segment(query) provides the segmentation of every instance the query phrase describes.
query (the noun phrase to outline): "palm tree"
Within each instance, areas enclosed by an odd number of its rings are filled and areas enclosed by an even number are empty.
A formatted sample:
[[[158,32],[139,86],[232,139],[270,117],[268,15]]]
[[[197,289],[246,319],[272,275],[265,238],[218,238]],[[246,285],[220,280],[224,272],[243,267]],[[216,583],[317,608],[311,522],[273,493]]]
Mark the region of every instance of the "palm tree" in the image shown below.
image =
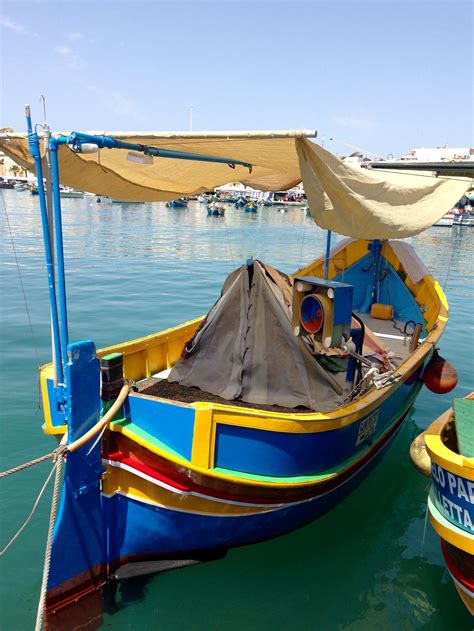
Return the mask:
[[[11,166],[9,170],[13,175],[15,177],[17,177],[19,173],[23,171],[17,164],[15,164]]]

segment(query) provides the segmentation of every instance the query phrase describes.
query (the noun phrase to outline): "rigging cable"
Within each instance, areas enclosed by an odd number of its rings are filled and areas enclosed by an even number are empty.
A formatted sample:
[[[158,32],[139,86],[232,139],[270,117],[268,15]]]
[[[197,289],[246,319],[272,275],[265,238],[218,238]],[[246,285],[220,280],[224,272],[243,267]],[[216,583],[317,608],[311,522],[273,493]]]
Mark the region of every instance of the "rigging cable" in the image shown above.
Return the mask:
[[[13,251],[18,274],[24,301],[26,312],[30,330],[34,348],[35,352],[38,369],[40,368],[40,362],[38,348],[36,340],[34,333],[31,319],[27,301],[26,294],[21,273],[18,259],[15,246],[12,232],[4,197],[2,191],[2,198],[3,206],[8,228]]]

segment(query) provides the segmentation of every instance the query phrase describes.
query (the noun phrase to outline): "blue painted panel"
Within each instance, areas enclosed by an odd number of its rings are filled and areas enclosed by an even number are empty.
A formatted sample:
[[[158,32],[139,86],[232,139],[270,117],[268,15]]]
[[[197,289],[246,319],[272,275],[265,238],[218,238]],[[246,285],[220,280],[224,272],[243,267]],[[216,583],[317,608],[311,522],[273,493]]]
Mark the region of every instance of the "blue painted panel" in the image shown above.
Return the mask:
[[[295,506],[256,515],[223,517],[201,515],[172,510],[148,505],[120,495],[116,495],[110,498],[103,497],[104,510],[114,527],[110,533],[110,562],[134,555],[149,555],[153,557],[213,549],[224,549],[270,539],[282,535],[311,522],[329,511],[340,502],[359,485],[386,453],[396,436],[396,432],[391,438],[369,463],[341,485],[326,494]]]
[[[422,386],[419,380],[414,383],[401,385],[382,405],[378,411],[373,412],[354,423],[340,429],[316,433],[294,434],[218,424],[216,428],[215,467],[269,476],[290,476],[307,475],[328,469],[351,457],[364,446],[378,432],[397,418],[410,399],[414,398]],[[361,424],[370,418],[376,417],[374,428],[366,440],[359,440],[359,429]]]
[[[190,461],[191,456],[194,425],[195,410],[190,408],[160,401],[130,395],[124,405],[124,412],[126,418],[151,435],[164,443]]]
[[[59,509],[54,531],[50,574],[47,589],[60,585],[65,581],[103,563],[105,555],[104,548],[105,537],[100,488],[100,479],[103,469],[101,462],[100,442],[91,450],[93,439],[79,450],[67,456]],[[87,341],[68,345],[68,360],[65,369],[67,387],[66,398],[69,442],[81,436],[98,421],[100,412],[100,375],[99,362],[95,354],[95,345],[91,342]]]
[[[380,266],[380,275],[384,277],[379,281],[379,289],[377,302],[394,306],[394,318],[404,323],[410,320],[424,324],[424,318],[413,296],[403,281],[386,259],[382,259]],[[368,254],[335,278],[339,281],[343,281],[354,286],[353,303],[353,310],[363,313],[370,313],[373,278],[371,267],[372,255]],[[425,328],[422,335],[426,334]]]
[[[46,382],[48,394],[49,404],[51,419],[52,426],[56,427],[64,425],[64,416],[60,414],[57,402],[56,389],[55,391],[53,379],[47,379]]]

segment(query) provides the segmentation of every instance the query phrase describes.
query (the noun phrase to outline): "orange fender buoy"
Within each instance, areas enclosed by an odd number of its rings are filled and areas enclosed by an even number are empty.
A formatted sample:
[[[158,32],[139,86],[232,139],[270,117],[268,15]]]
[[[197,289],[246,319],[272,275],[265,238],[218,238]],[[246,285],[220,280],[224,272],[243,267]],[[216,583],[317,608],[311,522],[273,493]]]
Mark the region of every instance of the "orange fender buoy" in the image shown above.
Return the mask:
[[[458,380],[457,372],[453,365],[439,355],[437,349],[435,349],[433,355],[425,369],[423,376],[423,381],[427,388],[431,391],[438,394],[445,394],[451,392],[457,384]]]

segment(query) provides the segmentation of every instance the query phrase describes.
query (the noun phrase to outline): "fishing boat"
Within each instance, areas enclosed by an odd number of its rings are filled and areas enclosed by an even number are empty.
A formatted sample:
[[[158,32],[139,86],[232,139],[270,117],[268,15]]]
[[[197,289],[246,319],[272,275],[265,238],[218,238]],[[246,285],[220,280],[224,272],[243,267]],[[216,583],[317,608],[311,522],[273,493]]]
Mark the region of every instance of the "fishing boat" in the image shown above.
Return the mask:
[[[354,171],[311,140],[316,133],[302,131],[175,133],[54,134],[40,149],[44,136],[35,132],[27,109],[28,135],[7,133],[0,136],[0,149],[37,175],[53,333],[52,362],[39,370],[44,413],[44,432],[62,441],[57,456],[58,468],[67,454],[60,503],[51,544],[50,566],[45,572],[45,627],[73,628],[74,615],[101,616],[103,586],[115,581],[222,557],[228,549],[283,535],[324,515],[354,490],[386,454],[414,403],[424,381],[433,389],[432,356],[448,320],[448,306],[442,289],[408,243],[399,240],[429,228],[468,188],[470,179],[434,179]],[[93,341],[69,341],[59,183],[87,191],[97,168],[89,154],[100,149],[102,172],[94,187],[98,195],[125,196],[140,201],[167,201],[234,181],[263,190],[283,190],[302,180],[316,224],[327,230],[326,252],[289,276],[256,259],[245,260],[224,282],[221,294],[207,315],[140,338],[97,350]],[[43,170],[50,162],[54,204],[50,210],[43,186]],[[124,159],[129,151],[147,158],[146,175]],[[332,231],[349,237],[333,247]],[[54,234],[50,234],[49,209],[54,219]],[[51,243],[55,242],[56,274]],[[49,151],[53,160],[41,160]]]
[[[431,478],[431,488],[428,498],[428,509],[431,525],[440,537],[442,554],[445,563],[460,597],[470,613],[474,616],[474,392],[464,399],[454,399],[454,405],[439,417],[419,436],[414,440],[410,452],[414,463],[420,471]]]
[[[84,194],[82,191],[78,191],[68,187],[61,187],[59,193],[61,198],[83,198]]]
[[[166,206],[170,208],[186,208],[188,204],[187,199],[185,198],[181,198],[179,199],[170,201],[166,203]]]
[[[0,189],[13,189],[15,184],[14,181],[10,181],[2,177],[0,177]]]
[[[258,203],[255,201],[250,201],[243,206],[244,212],[249,213],[256,213],[258,209]]]
[[[17,182],[19,183],[14,184],[14,190],[16,190],[18,192],[22,192],[28,189],[27,185],[26,184],[22,182]]]
[[[439,227],[452,227],[454,222],[454,214],[451,210],[433,224],[434,226]]]
[[[138,204],[142,206],[143,202],[134,200],[128,200],[116,198],[111,198],[110,201],[114,204],[129,205],[133,205]],[[97,199],[98,203],[101,198],[101,196],[97,196]]]
[[[216,201],[212,201],[212,202],[208,204],[208,210],[207,214],[210,216],[224,216],[225,212],[225,208],[224,204]]]

